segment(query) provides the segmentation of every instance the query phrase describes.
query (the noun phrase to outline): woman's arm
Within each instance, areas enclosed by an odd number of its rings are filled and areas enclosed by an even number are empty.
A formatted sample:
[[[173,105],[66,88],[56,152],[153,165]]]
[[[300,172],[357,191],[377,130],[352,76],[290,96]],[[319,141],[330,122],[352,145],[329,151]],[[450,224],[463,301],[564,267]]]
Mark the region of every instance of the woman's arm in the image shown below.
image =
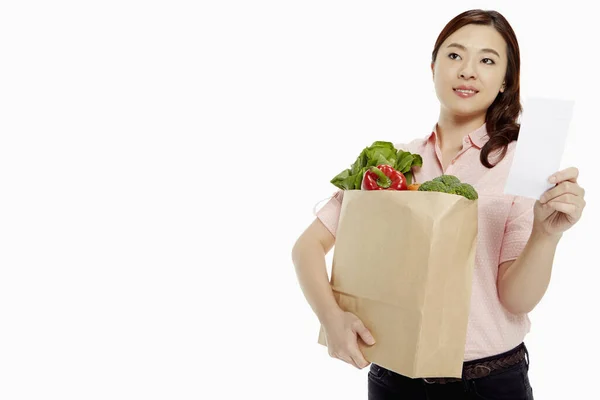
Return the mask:
[[[335,237],[318,217],[312,223],[300,237],[295,244],[292,251],[292,256],[299,282],[305,297],[324,328],[329,355],[351,364],[360,369],[369,365],[358,346],[358,335],[366,344],[371,345],[375,343],[373,336],[357,316],[340,308],[334,297],[327,274],[325,256],[334,245]]]
[[[551,235],[538,231],[533,231],[524,249],[516,260],[506,262],[500,265],[498,276],[498,293],[500,300],[507,310],[515,314],[521,314],[531,312],[544,295],[549,284],[555,252],[562,234]]]
[[[536,306],[543,296],[549,284],[554,256],[559,241],[565,231],[569,229],[580,219],[586,204],[584,199],[585,191],[577,182],[579,172],[577,168],[571,167],[553,174],[548,181],[556,185],[544,193],[534,206],[534,218],[532,232],[524,249],[516,260],[503,263],[499,266],[498,283],[498,293],[500,300],[507,309],[515,314],[528,313]]]
[[[292,258],[299,283],[302,291],[309,304],[321,323],[324,324],[332,315],[339,314],[343,312],[335,300],[330,284],[327,273],[325,256],[333,247],[335,240],[333,235],[317,217],[297,240],[292,251]]]

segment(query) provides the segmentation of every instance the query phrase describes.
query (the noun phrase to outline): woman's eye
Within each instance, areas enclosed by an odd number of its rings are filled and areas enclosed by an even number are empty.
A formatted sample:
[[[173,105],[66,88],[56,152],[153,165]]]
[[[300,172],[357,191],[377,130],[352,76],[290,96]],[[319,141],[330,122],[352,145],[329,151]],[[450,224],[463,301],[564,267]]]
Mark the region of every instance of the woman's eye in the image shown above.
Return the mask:
[[[490,65],[495,64],[495,63],[492,59],[486,58],[485,58],[481,61],[484,61],[484,63]]]
[[[454,53],[450,53],[448,57],[451,59],[455,59],[455,57],[461,57],[458,54]]]

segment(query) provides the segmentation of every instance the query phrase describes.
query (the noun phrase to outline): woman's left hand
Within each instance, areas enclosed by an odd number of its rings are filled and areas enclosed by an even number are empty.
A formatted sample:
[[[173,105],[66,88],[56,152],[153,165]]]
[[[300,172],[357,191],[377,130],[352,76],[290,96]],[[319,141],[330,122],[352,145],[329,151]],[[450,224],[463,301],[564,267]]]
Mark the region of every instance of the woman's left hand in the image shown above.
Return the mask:
[[[571,227],[580,219],[583,210],[586,204],[584,197],[585,191],[577,182],[579,172],[577,168],[571,167],[553,174],[549,179],[549,183],[556,183],[555,187],[547,190],[534,205],[534,229],[540,230],[549,235],[559,235]]]

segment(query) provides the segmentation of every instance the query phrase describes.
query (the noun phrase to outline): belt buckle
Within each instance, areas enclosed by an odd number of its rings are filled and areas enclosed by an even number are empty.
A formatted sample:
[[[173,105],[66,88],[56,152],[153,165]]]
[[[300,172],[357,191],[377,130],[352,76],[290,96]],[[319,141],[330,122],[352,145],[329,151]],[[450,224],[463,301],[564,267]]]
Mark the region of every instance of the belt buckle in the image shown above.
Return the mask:
[[[491,368],[485,365],[477,365],[473,367],[473,372],[475,376],[475,378],[481,378],[487,376],[492,372]]]

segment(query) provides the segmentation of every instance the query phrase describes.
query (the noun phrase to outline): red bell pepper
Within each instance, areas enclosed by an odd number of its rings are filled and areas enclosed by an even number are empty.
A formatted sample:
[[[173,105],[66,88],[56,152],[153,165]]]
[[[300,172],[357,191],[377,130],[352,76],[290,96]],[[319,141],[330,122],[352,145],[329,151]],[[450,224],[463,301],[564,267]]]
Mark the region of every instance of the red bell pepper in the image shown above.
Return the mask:
[[[364,174],[362,185],[362,190],[407,190],[407,182],[405,176],[400,171],[396,170],[390,165],[380,165],[376,167],[370,167]]]

